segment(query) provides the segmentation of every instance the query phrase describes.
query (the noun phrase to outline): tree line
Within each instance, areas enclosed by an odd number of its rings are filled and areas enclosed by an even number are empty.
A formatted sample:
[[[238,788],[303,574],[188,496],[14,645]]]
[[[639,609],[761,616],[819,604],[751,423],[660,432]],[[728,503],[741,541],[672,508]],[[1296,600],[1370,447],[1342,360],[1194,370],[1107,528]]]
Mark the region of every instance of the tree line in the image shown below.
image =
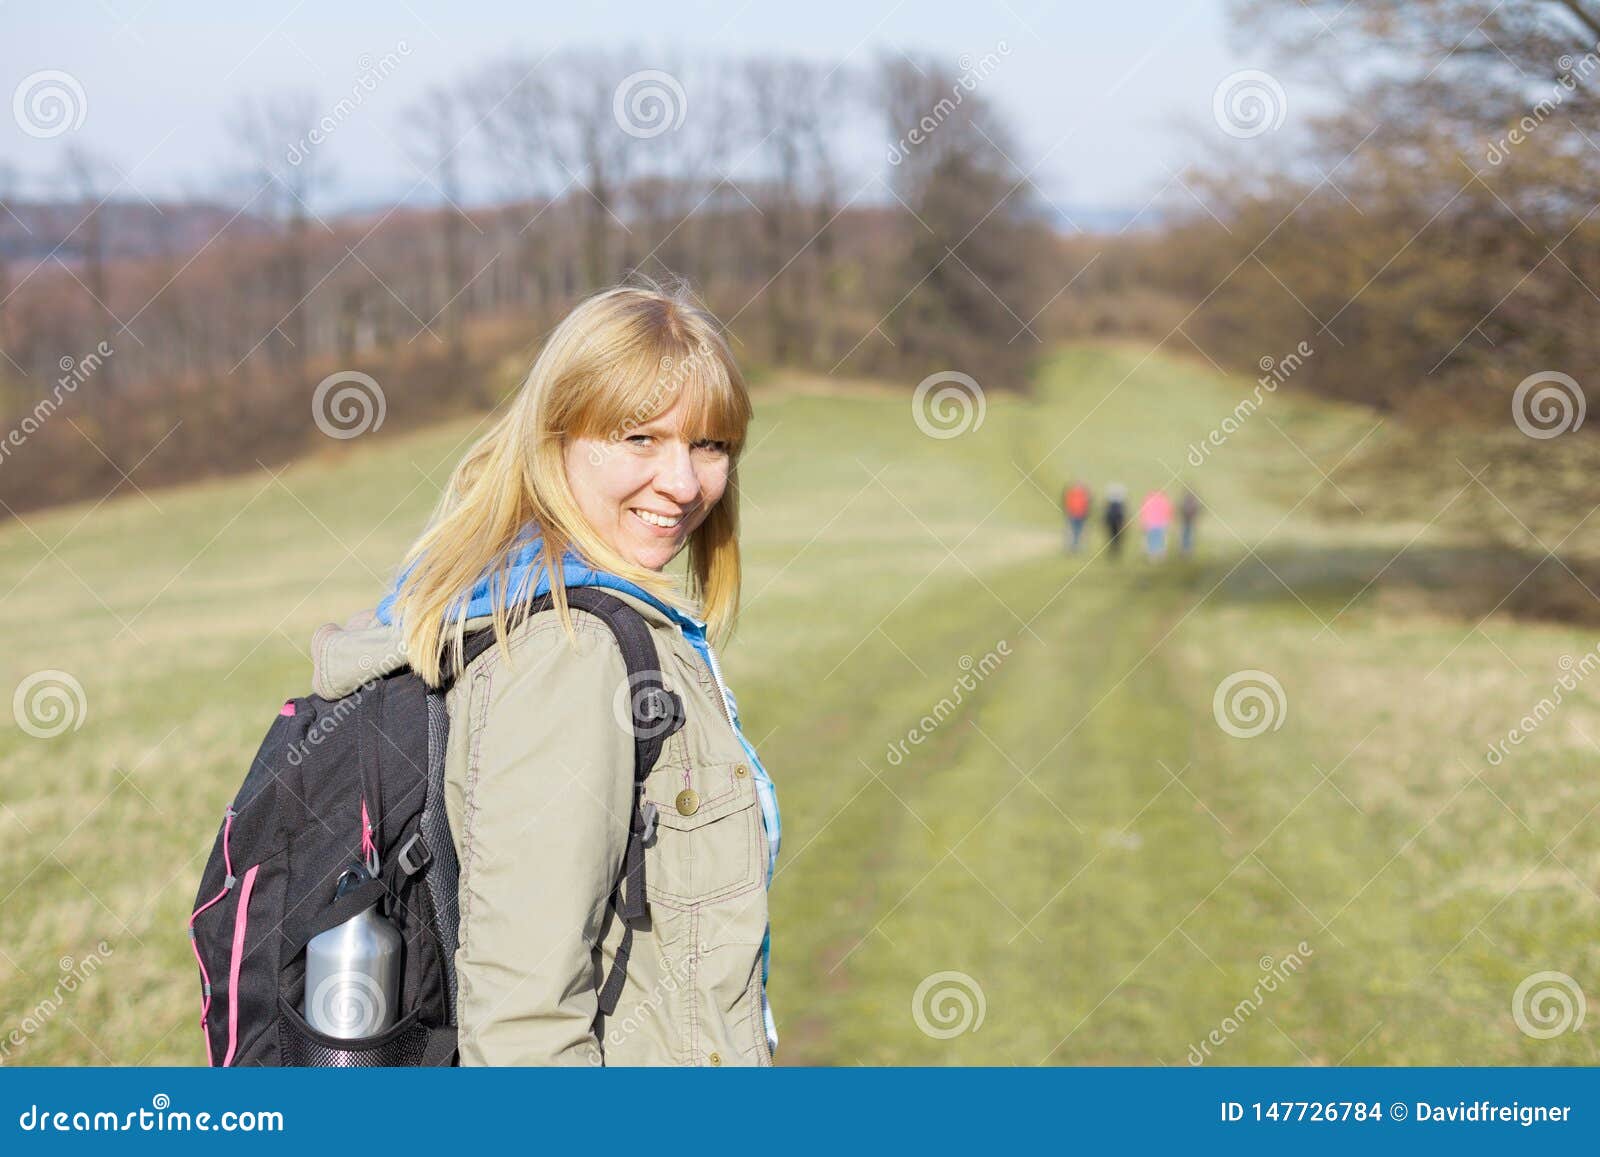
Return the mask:
[[[954,368],[995,390],[1022,389],[1045,340],[1030,323],[1055,289],[1058,238],[1016,154],[1006,116],[982,90],[982,79],[1003,61],[994,53],[960,73],[939,62],[898,57],[857,69],[784,59],[702,62],[651,70],[622,54],[576,52],[504,57],[423,94],[388,132],[416,168],[416,186],[381,210],[334,213],[341,126],[364,112],[347,97],[326,108],[306,92],[242,97],[226,115],[231,148],[210,195],[182,203],[142,201],[112,157],[66,149],[51,198],[21,197],[16,174],[0,169],[0,498],[12,513],[60,501],[101,497],[125,483],[153,484],[281,461],[317,444],[311,396],[327,375],[356,370],[379,384],[389,430],[493,405],[509,391],[543,334],[583,294],[632,276],[685,281],[724,322],[739,358],[757,375],[777,366],[910,379]],[[373,65],[373,83],[394,83],[406,61],[391,56]],[[871,143],[900,141],[892,156]]]
[[[1237,142],[1223,162],[1198,165],[1175,193],[1163,226],[1110,249],[1079,288],[1080,325],[1103,319],[1112,300],[1141,332],[1173,339],[1246,376],[1303,339],[1315,349],[1294,384],[1432,425],[1465,420],[1504,422],[1515,390],[1529,375],[1552,371],[1581,379],[1600,353],[1600,3],[1584,0],[1310,0],[1287,6],[1266,0],[1234,0],[1234,14],[1253,44],[1274,47],[1283,66],[1275,93],[1264,82],[1258,100],[1288,105],[1289,119],[1303,131],[1291,149],[1273,149],[1270,135]],[[1312,89],[1338,97],[1321,105],[1308,97]]]
[[[297,93],[240,100],[229,113],[231,199],[152,208],[129,196],[108,158],[67,151],[51,204],[26,203],[0,168],[0,436],[32,418],[33,469],[22,446],[0,454],[0,501],[13,510],[107,493],[129,471],[152,483],[286,459],[318,439],[308,399],[329,373],[357,369],[381,383],[391,429],[493,404],[509,390],[542,335],[583,293],[634,274],[685,279],[725,323],[739,357],[757,376],[776,366],[914,382],[938,370],[968,373],[986,390],[1026,389],[1034,361],[1052,340],[1086,336],[1160,342],[1252,380],[1273,366],[1274,384],[1363,404],[1416,430],[1503,429],[1516,438],[1498,454],[1546,486],[1551,510],[1565,510],[1589,474],[1582,380],[1600,352],[1600,0],[1233,0],[1238,29],[1280,62],[1253,97],[1294,132],[1233,131],[1227,151],[1176,176],[1165,200],[1123,233],[1062,231],[1024,165],[1012,125],[984,86],[1007,63],[1003,44],[956,69],[897,56],[857,68],[786,59],[688,61],[652,69],[624,54],[577,52],[504,57],[423,95],[391,130],[394,148],[416,161],[417,185],[385,210],[330,215],[343,111]],[[1524,437],[1506,419],[1513,407],[1574,434],[1558,444]],[[60,219],[24,238],[15,223]]]

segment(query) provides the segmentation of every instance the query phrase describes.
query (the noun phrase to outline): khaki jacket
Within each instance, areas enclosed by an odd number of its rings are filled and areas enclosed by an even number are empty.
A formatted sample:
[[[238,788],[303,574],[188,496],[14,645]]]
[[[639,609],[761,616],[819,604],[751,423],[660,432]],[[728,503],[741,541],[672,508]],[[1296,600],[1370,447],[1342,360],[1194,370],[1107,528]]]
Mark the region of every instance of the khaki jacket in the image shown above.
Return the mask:
[[[456,954],[460,1060],[463,1065],[771,1065],[763,1017],[761,950],[767,924],[767,846],[753,775],[710,671],[673,622],[655,607],[626,593],[609,591],[639,611],[651,629],[666,685],[683,699],[688,722],[667,741],[644,789],[659,811],[656,835],[646,844],[647,917],[636,925],[624,990],[612,1017],[599,1017],[596,1002],[624,929],[610,900],[622,865],[632,807],[633,744],[624,659],[603,622],[574,607],[575,650],[554,611],[531,616],[511,632],[509,664],[497,643],[473,661],[448,693],[447,811],[460,866],[460,946]],[[314,691],[333,699],[404,663],[398,630],[377,623],[368,610],[341,627],[328,623],[313,636]],[[469,632],[493,620],[468,619]]]

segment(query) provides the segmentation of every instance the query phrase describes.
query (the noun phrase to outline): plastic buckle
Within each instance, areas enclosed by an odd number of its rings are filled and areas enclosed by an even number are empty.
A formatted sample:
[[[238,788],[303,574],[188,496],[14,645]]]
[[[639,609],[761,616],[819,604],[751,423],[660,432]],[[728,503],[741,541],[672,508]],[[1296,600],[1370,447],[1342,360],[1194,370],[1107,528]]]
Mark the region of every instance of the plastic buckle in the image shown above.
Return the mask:
[[[652,687],[639,697],[638,721],[646,726],[672,718],[673,705],[669,697],[670,693],[661,687]]]
[[[673,691],[657,686],[648,689],[636,698],[634,725],[638,737],[646,739],[664,739],[678,730],[683,724],[686,717],[681,698]]]
[[[641,815],[643,819],[643,826],[640,833],[641,842],[648,842],[654,833],[657,825],[658,813],[657,805],[652,801],[646,801],[641,808]]]
[[[420,832],[416,832],[406,842],[397,853],[397,862],[408,877],[415,874],[429,864],[433,858],[431,851]],[[413,857],[420,853],[418,858]]]

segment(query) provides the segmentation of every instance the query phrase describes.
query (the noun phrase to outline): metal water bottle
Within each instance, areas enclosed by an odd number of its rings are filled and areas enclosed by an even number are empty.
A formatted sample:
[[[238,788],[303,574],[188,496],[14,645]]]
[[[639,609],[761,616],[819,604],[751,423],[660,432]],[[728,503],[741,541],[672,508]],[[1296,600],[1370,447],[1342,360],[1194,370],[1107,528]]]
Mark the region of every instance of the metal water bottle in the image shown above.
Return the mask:
[[[307,945],[305,990],[301,1011],[309,1026],[325,1034],[342,1039],[366,1038],[380,1033],[396,1022],[399,1004],[403,941],[396,927],[378,911],[377,902],[345,921],[314,936]],[[359,864],[343,872],[336,887],[336,896],[342,896],[373,877],[366,867]]]

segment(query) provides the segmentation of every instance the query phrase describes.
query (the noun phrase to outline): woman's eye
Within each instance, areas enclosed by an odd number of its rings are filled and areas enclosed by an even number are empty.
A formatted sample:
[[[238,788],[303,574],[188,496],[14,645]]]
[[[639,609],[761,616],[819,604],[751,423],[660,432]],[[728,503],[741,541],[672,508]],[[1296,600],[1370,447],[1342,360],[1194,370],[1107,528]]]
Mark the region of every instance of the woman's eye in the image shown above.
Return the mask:
[[[697,448],[707,450],[714,453],[721,454],[728,452],[728,443],[724,441],[706,439],[698,441],[693,445]]]
[[[632,444],[639,446],[648,446],[653,440],[652,435],[640,434],[635,434],[628,437],[627,441]]]

